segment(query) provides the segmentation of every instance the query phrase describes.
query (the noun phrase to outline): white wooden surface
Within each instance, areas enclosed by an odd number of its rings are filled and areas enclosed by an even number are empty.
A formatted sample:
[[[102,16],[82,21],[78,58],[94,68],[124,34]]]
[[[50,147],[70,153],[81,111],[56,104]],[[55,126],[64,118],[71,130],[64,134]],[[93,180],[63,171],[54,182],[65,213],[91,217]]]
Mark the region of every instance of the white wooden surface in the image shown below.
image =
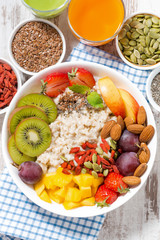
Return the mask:
[[[99,235],[98,240],[111,240],[109,239],[118,240],[160,240],[160,213],[159,209],[160,201],[160,190],[159,186],[160,178],[160,163],[159,161],[160,141],[158,141],[158,149],[155,164],[151,173],[146,183],[136,196],[135,196],[127,203],[116,210],[108,214]],[[7,47],[9,37],[12,30],[15,26],[23,20],[34,17],[22,4],[20,0],[0,0],[0,56],[9,60]],[[130,13],[138,11],[154,12],[160,15],[160,0],[124,0],[127,17]],[[54,22],[62,31],[66,39],[67,47],[67,51],[65,59],[68,57],[72,49],[78,42],[73,36],[70,31],[66,21],[67,9],[58,17],[50,21]],[[117,56],[114,40],[112,42],[100,48]],[[158,137],[160,134],[160,114],[154,111],[154,115],[156,120],[158,132]],[[0,148],[0,172],[3,171],[4,163]],[[4,117],[4,114],[0,116],[0,136],[1,134],[1,129]],[[27,75],[24,79],[28,79]],[[0,141],[0,147],[1,145],[1,139]]]

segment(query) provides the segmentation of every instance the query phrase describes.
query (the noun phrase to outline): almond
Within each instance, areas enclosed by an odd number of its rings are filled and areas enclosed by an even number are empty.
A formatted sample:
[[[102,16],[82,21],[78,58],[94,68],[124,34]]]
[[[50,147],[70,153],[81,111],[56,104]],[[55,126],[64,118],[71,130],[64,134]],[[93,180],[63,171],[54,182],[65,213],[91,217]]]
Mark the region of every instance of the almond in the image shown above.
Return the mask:
[[[143,106],[140,106],[140,107],[137,114],[137,123],[142,125],[145,124],[147,117],[146,112]]]
[[[143,125],[137,124],[132,124],[128,126],[127,129],[129,131],[135,134],[139,134],[143,131],[144,127]]]
[[[150,157],[150,151],[148,147],[145,143],[141,143],[140,148],[141,146],[141,151],[138,157],[141,164],[142,163],[147,163],[149,161]]]
[[[124,130],[125,126],[125,124],[123,118],[119,115],[117,118],[117,123],[121,126],[122,132]]]
[[[143,175],[147,168],[147,164],[145,163],[141,163],[136,169],[134,173],[134,176],[139,177],[141,177]]]
[[[132,187],[138,186],[141,182],[141,179],[139,177],[133,176],[125,176],[127,177],[123,177],[122,180],[123,182]]]
[[[113,140],[118,141],[121,136],[122,130],[120,125],[119,124],[115,124],[112,128],[110,132],[110,135]]]
[[[126,128],[130,125],[134,123],[133,119],[130,117],[126,117],[124,120],[126,127]]]
[[[155,131],[153,126],[151,125],[149,125],[145,127],[141,133],[139,139],[140,142],[144,142],[145,143],[151,140],[154,134],[154,130]]]
[[[105,139],[106,138],[110,136],[110,134],[111,128],[117,123],[113,120],[109,120],[111,121],[107,121],[103,127],[101,131],[101,138]]]

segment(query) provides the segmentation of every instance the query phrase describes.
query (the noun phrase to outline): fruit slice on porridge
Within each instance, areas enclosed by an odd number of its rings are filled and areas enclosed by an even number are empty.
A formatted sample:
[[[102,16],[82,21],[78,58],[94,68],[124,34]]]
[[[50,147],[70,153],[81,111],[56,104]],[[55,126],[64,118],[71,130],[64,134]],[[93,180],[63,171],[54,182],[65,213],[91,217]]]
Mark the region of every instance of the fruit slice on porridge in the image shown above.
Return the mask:
[[[147,169],[147,163],[150,157],[150,151],[147,144],[152,138],[154,134],[154,128],[150,125],[147,126],[147,119],[145,110],[143,106],[139,107],[138,103],[130,93],[125,90],[117,88],[110,78],[106,77],[99,79],[97,83],[92,74],[86,70],[81,68],[74,68],[68,73],[55,73],[51,74],[43,81],[41,94],[36,93],[27,95],[20,99],[15,110],[12,112],[8,126],[12,135],[9,145],[13,145],[19,160],[15,161],[15,153],[13,154],[9,151],[12,159],[19,165],[19,168],[25,170],[18,174],[24,182],[28,183],[32,182],[37,195],[43,200],[49,203],[55,202],[63,205],[66,210],[84,206],[92,206],[96,204],[100,207],[108,206],[114,202],[119,197],[127,193],[130,187],[135,187],[141,183],[141,177]],[[35,113],[30,112],[32,106],[36,109]],[[22,112],[27,109],[26,115]],[[26,173],[29,169],[30,174]]]

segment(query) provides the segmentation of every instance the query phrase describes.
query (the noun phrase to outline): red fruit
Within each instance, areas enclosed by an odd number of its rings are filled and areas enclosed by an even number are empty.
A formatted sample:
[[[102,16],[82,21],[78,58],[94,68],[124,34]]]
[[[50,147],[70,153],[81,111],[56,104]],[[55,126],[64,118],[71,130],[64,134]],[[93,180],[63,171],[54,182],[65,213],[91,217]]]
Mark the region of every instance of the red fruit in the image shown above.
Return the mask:
[[[98,206],[102,207],[107,206],[113,203],[118,197],[118,193],[115,192],[107,188],[105,184],[104,184],[100,186],[97,191],[95,195],[95,200],[97,204],[97,206]]]
[[[56,97],[60,94],[64,92],[67,87],[69,86],[69,82],[68,75],[65,73],[60,73],[56,72],[47,76],[46,80],[44,80],[44,85],[42,86],[46,89],[44,90],[46,94],[47,95],[50,97]]]
[[[70,80],[70,83],[71,85],[76,84],[81,85],[85,85],[91,88],[95,85],[95,80],[92,74],[88,71],[82,68],[75,68],[77,69],[72,68],[72,72],[67,74],[69,75],[68,76]]]
[[[127,193],[125,192],[129,191],[127,184],[125,184],[122,180],[123,176],[120,174],[118,173],[112,172],[108,174],[104,182],[104,183],[108,189],[112,190],[116,192],[123,193]]]

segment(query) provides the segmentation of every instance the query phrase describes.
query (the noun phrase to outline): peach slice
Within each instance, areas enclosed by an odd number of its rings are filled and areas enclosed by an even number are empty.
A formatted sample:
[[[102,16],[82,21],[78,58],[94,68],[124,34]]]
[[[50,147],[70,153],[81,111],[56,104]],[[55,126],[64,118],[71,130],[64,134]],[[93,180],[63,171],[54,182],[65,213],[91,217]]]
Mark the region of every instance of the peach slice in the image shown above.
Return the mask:
[[[133,96],[127,91],[123,89],[119,89],[119,92],[124,102],[125,108],[125,113],[126,117],[130,117],[132,118],[134,122],[136,122],[137,112],[138,114],[139,105]]]
[[[113,82],[109,77],[105,77],[98,80],[98,84],[100,89],[100,91],[104,100],[104,101],[106,104],[110,109],[113,113],[113,114],[117,116],[120,115],[123,119],[125,116],[125,108],[123,100],[117,88]]]

